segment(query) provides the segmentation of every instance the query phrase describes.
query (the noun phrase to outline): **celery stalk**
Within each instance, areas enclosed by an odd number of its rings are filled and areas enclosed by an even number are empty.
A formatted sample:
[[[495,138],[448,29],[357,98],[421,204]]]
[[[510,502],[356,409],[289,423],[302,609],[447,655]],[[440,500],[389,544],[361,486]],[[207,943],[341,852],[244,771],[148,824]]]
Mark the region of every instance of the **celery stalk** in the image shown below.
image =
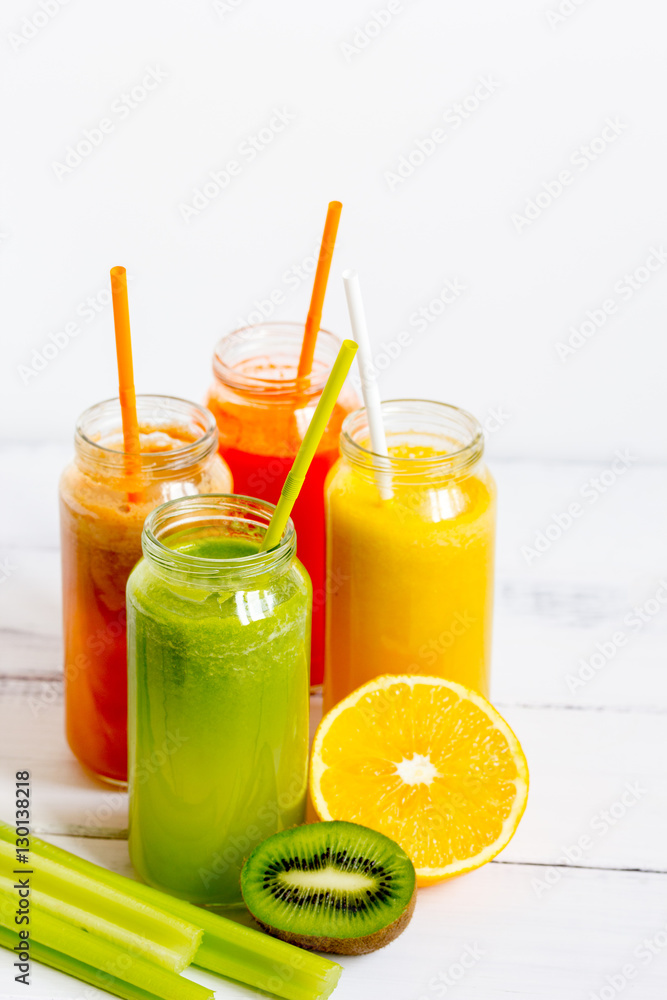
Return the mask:
[[[85,955],[87,962],[99,971],[99,987],[105,989],[104,980],[106,975],[121,979],[127,983],[156,995],[164,1000],[212,1000],[214,994],[209,990],[173,972],[166,970],[139,956],[131,954],[127,950],[84,930],[39,909],[33,902],[30,911],[30,923],[26,926],[30,931],[31,940],[72,958]],[[13,929],[18,900],[16,891],[0,886],[0,922],[6,929]]]
[[[229,978],[290,1000],[326,1000],[334,990],[343,969],[338,964],[220,916],[105,869],[39,839],[31,837],[30,856],[31,865],[37,873],[42,859],[52,860],[98,884],[106,885],[202,928],[204,932],[203,941],[193,960],[194,964]],[[0,822],[0,839],[13,843],[15,834],[12,828]]]
[[[62,954],[32,939],[28,949],[32,959],[93,986],[107,991],[125,1000],[160,1000],[155,994],[125,982],[114,976],[104,973],[70,956]],[[0,945],[16,954],[14,950],[16,945],[20,944],[17,932],[8,930],[0,925]]]
[[[204,939],[194,963],[202,968],[239,981],[290,1000],[326,1000],[338,984],[342,971],[341,965],[309,952],[211,913],[205,913],[203,917],[212,919],[203,921]],[[232,942],[229,932],[229,923],[248,934]],[[263,938],[263,942],[257,942],[255,934]],[[219,922],[225,920],[225,928],[221,927]]]
[[[34,902],[55,915],[113,942],[127,947],[155,963],[173,971],[180,972],[191,963],[202,939],[202,930],[191,924],[167,914],[162,910],[132,898],[107,885],[91,885],[91,881],[59,863],[42,858],[31,885],[31,894]],[[0,876],[15,880],[15,849],[8,843],[0,839]]]

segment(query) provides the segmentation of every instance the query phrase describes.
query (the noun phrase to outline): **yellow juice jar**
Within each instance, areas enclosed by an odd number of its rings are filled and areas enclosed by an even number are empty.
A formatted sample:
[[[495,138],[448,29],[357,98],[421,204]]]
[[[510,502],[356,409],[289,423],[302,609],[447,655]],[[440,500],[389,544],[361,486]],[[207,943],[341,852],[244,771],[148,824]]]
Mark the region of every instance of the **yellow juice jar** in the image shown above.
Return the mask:
[[[382,403],[382,414],[390,458],[373,455],[365,409],[357,410],[345,419],[341,434],[342,457],[329,474],[326,486],[327,554],[327,616],[324,693],[325,712],[365,681],[382,674],[418,673],[446,677],[488,696],[493,596],[493,574],[496,504],[495,483],[482,461],[484,442],[481,426],[471,414],[448,404],[419,400],[399,400]]]

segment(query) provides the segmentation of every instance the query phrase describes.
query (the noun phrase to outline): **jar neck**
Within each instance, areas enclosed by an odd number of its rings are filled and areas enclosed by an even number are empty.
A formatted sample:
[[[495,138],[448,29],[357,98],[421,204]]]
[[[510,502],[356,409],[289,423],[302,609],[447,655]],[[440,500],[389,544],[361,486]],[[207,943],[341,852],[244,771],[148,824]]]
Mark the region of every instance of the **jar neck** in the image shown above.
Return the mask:
[[[378,473],[389,477],[393,486],[426,486],[470,475],[483,456],[484,440],[482,429],[477,420],[468,412],[451,405],[423,400],[392,400],[381,403],[382,418],[390,457],[379,456],[372,451],[366,410],[362,408],[349,415],[343,423],[341,435],[341,448],[344,457],[359,475],[369,482],[378,482]]]
[[[135,477],[142,486],[156,481],[182,478],[195,472],[217,451],[218,439],[217,427],[213,415],[202,406],[174,397],[140,394],[137,398],[137,413],[141,444],[140,471]],[[75,451],[77,462],[91,476],[112,480],[125,480],[128,468],[128,453],[124,451],[120,400],[116,398],[98,404],[86,410],[78,420],[75,431]]]
[[[340,340],[327,330],[319,329],[312,369],[308,376],[296,379],[305,325],[294,323],[268,323],[241,328],[223,336],[216,347],[213,359],[213,372],[217,382],[245,397],[285,403],[297,399],[303,404],[304,400],[319,396],[323,390],[340,347]]]
[[[212,591],[256,590],[265,587],[271,579],[281,575],[292,565],[296,552],[296,535],[293,523],[290,519],[279,545],[267,552],[256,552],[238,557],[220,558],[203,557],[181,549],[199,541],[218,540],[261,544],[275,509],[274,504],[243,496],[220,494],[209,494],[184,497],[169,501],[155,509],[145,520],[142,536],[142,548],[144,556],[151,566],[166,582],[186,584]]]

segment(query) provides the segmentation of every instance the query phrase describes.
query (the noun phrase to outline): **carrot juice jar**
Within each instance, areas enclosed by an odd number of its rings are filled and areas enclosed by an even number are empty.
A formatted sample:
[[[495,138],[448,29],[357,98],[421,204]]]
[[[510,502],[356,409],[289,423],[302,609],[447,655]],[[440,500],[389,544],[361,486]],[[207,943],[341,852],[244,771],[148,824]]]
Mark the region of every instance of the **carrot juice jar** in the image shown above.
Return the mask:
[[[297,372],[304,332],[303,324],[276,322],[242,328],[223,337],[217,345],[213,360],[214,381],[206,401],[218,424],[221,454],[231,468],[236,493],[277,503],[282,486],[307,429],[340,347],[339,339],[325,330],[319,329],[311,374],[297,381]],[[313,594],[311,685],[322,684],[324,661],[324,629],[326,598],[331,587],[327,583],[325,557],[324,485],[327,474],[339,456],[339,437],[343,421],[359,404],[352,390],[344,388],[337,402],[292,512],[298,540],[299,557],[311,577]]]
[[[143,395],[136,398],[141,447],[141,469],[132,479],[128,479],[118,398],[102,402],[85,411],[75,427],[75,460],[64,470],[60,483],[60,504],[64,637],[65,707],[67,738],[73,752],[85,769],[106,782],[123,786],[127,780],[127,673],[125,588],[131,570],[141,556],[141,534],[146,515],[167,500],[192,494],[232,492],[231,472],[217,453],[217,429],[213,416],[201,406],[173,397]]]

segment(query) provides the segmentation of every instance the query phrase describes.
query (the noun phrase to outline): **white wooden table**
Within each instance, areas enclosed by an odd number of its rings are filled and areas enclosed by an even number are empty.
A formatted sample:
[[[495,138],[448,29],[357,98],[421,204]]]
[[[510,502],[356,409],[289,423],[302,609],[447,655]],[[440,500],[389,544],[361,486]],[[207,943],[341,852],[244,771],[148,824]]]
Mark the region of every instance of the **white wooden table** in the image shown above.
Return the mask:
[[[499,534],[493,699],[522,741],[532,774],[528,810],[513,841],[496,861],[460,879],[421,891],[413,922],[398,942],[371,956],[340,960],[346,969],[335,996],[340,1000],[432,1000],[447,995],[459,1000],[504,1000],[521,998],[663,1000],[667,995],[667,679],[667,605],[660,604],[660,581],[667,578],[667,466],[634,466],[593,503],[581,496],[581,488],[608,465],[494,463],[501,499]],[[0,465],[6,477],[0,500],[0,816],[11,817],[13,772],[26,768],[32,772],[34,828],[57,844],[125,874],[131,874],[124,835],[127,822],[126,797],[89,781],[70,754],[63,735],[56,483],[68,449],[46,447],[0,448]],[[13,984],[12,956],[0,949],[0,996],[37,1000],[84,997],[84,985],[35,963],[30,988]],[[573,501],[583,504],[583,513],[542,555],[528,563],[521,550]],[[251,997],[255,993],[195,971],[192,977],[215,986],[220,997]],[[627,641],[611,655],[619,631]]]

